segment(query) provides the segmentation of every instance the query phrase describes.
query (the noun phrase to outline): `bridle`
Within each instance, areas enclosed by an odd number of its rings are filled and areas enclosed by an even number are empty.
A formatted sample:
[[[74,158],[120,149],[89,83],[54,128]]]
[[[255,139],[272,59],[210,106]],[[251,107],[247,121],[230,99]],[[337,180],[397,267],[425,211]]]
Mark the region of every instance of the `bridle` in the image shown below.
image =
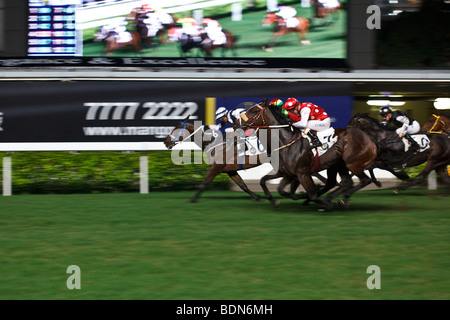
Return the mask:
[[[439,119],[441,116],[440,115],[438,116],[434,114],[431,115],[436,118],[435,122],[434,123],[430,129],[429,128],[428,133],[436,133],[440,134],[444,133],[445,130],[446,132],[446,125],[444,121]],[[434,129],[440,122],[442,125],[442,129],[439,131],[433,131]]]
[[[169,137],[172,139],[170,144],[172,147],[185,141],[196,134],[200,129],[203,130],[204,126],[200,126],[189,135],[186,138],[185,136],[185,132],[187,129],[187,125],[190,123],[188,122],[180,122],[180,123],[182,126],[183,127],[175,130],[179,130],[178,134],[175,136],[171,134],[169,134]],[[183,136],[183,140],[179,141],[179,139],[182,135]]]
[[[239,116],[241,117],[240,122],[241,126],[242,124],[242,120],[244,121],[247,127],[254,128],[285,128],[290,126],[289,124],[283,125],[266,125],[265,119],[261,116],[263,112],[266,107],[263,107],[259,104],[257,104],[253,107],[257,107],[261,110],[249,119],[246,114],[247,113],[243,113]],[[255,121],[262,117],[262,121],[263,125],[254,125]]]

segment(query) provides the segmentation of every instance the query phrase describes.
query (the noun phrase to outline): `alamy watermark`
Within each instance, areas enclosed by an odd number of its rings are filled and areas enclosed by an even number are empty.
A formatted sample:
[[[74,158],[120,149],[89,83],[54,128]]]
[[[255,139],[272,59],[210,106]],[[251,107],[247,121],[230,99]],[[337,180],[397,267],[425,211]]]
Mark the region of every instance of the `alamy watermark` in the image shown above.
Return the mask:
[[[366,13],[371,15],[367,18],[366,24],[367,28],[371,30],[374,29],[381,29],[381,10],[379,6],[375,5],[371,5],[367,8]]]
[[[381,289],[381,270],[379,266],[375,265],[371,265],[367,268],[366,272],[367,274],[371,274],[368,278],[366,282],[366,285],[369,290],[377,289]]]
[[[67,288],[71,290],[76,289],[81,289],[81,270],[79,266],[75,265],[71,265],[67,267],[66,273],[71,274],[68,278],[66,282],[66,284]]]

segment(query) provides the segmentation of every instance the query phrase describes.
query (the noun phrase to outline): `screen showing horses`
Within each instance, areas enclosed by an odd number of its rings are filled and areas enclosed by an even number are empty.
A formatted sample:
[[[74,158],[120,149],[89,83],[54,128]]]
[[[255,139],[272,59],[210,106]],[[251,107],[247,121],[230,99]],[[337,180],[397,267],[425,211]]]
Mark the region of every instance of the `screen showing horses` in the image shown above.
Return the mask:
[[[196,57],[263,59],[279,58],[300,59],[346,59],[347,45],[347,0],[297,0],[293,1],[269,0],[182,0],[28,0],[28,56],[103,57],[169,58]]]

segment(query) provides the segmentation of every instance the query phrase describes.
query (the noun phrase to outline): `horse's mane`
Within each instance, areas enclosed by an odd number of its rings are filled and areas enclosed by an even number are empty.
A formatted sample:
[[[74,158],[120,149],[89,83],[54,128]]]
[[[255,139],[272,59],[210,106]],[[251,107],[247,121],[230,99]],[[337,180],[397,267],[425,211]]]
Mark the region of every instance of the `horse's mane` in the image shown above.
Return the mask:
[[[386,130],[394,130],[396,129],[387,125],[384,125],[381,123],[376,119],[372,117],[367,113],[358,113],[352,118],[363,118],[367,120],[372,124],[377,127]]]
[[[272,106],[267,106],[274,116],[277,121],[282,125],[285,125],[290,123],[290,121],[282,114],[281,109],[280,107]]]

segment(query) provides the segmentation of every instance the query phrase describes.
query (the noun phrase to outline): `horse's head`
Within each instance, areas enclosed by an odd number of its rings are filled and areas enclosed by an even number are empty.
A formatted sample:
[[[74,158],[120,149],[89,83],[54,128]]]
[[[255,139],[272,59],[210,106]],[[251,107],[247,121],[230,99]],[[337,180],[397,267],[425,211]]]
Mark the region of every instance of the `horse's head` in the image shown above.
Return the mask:
[[[380,126],[379,122],[375,119],[371,117],[366,113],[356,113],[351,119],[347,125],[347,127],[358,127],[362,129],[370,127],[379,126]]]
[[[191,134],[190,129],[189,116],[182,121],[177,124],[172,131],[166,138],[164,141],[165,146],[170,150],[179,142],[183,141],[187,136]],[[188,128],[189,125],[189,130]]]
[[[252,126],[257,127],[266,126],[274,124],[279,124],[284,125],[289,123],[288,119],[281,114],[281,108],[274,106],[267,106],[267,99],[266,99],[250,108],[247,112],[240,116],[245,122],[247,126],[252,127]]]
[[[263,18],[262,21],[262,26],[268,26],[277,21],[277,15],[274,13],[266,13]]]
[[[443,115],[439,115],[433,114],[424,124],[421,128],[420,132],[426,133],[430,133],[447,134],[450,129],[450,120],[444,116]]]

